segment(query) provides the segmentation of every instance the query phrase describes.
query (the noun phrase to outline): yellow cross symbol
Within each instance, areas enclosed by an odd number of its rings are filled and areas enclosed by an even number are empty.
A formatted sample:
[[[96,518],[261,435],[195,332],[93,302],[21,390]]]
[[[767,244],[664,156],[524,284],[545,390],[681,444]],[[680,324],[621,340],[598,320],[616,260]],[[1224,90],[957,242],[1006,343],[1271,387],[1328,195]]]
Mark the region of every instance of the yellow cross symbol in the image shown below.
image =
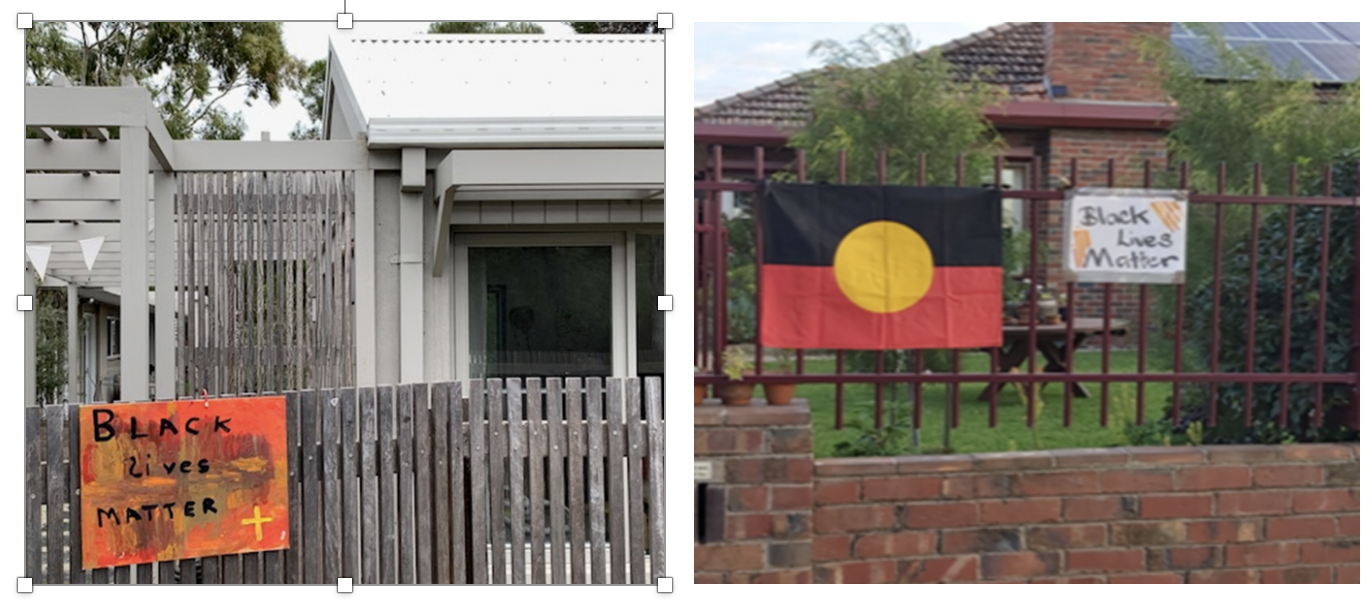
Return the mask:
[[[244,518],[241,523],[244,525],[255,525],[255,532],[256,540],[260,542],[262,539],[262,524],[266,522],[272,521],[273,518],[265,518],[261,515],[259,506],[254,506],[254,518]]]

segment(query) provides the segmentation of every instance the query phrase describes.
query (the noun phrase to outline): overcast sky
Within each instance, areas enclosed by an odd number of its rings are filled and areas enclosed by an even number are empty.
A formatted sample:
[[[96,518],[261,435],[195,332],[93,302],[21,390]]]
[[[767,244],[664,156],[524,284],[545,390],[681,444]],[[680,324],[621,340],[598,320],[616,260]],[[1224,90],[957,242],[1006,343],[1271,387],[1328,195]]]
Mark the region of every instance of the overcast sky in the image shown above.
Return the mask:
[[[843,43],[851,42],[871,30],[878,23],[864,22],[776,23],[719,23],[697,22],[695,26],[694,55],[694,103],[697,107],[820,65],[820,61],[809,54],[812,45],[819,40],[831,39]],[[985,29],[999,23],[993,22],[974,22],[904,23],[921,49],[941,44]]]
[[[421,34],[426,31],[430,22],[356,22],[353,30],[339,30],[334,22],[284,22],[283,35],[288,51],[308,63],[326,57],[330,37],[337,39],[361,37],[389,37]],[[247,123],[246,139],[257,140],[263,131],[270,132],[272,140],[286,140],[297,122],[305,123],[307,115],[294,92],[284,96],[280,104],[274,107],[260,101],[249,107],[243,105],[244,95],[230,95],[222,102],[228,111],[241,110]],[[542,23],[546,34],[567,35],[574,33],[569,27],[561,23]]]

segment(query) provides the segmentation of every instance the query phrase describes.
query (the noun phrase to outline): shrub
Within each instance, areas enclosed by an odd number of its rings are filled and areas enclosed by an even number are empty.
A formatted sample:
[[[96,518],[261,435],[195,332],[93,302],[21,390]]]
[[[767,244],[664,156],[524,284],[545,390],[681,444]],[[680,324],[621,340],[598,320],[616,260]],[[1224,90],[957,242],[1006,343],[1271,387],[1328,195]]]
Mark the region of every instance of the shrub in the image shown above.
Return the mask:
[[[1255,372],[1280,372],[1285,304],[1288,238],[1294,238],[1290,319],[1290,373],[1358,371],[1350,366],[1354,353],[1353,302],[1358,268],[1355,255],[1359,216],[1357,207],[1326,208],[1307,206],[1295,208],[1294,232],[1287,233],[1287,212],[1271,212],[1261,220],[1255,251],[1247,238],[1231,246],[1223,259],[1219,298],[1214,297],[1214,277],[1191,289],[1187,296],[1185,344],[1197,357],[1207,360],[1212,349],[1211,330],[1214,305],[1220,305],[1219,372],[1247,371],[1249,314],[1250,262],[1257,255],[1256,311],[1253,355]],[[1204,439],[1206,443],[1266,443],[1356,440],[1356,434],[1325,419],[1323,427],[1315,427],[1315,385],[1290,385],[1286,427],[1281,427],[1281,385],[1253,384],[1252,427],[1244,426],[1244,401],[1250,386],[1223,382],[1213,387],[1217,400],[1217,425],[1206,427]],[[1209,418],[1211,387],[1203,385],[1184,389],[1181,426]],[[1333,187],[1335,196],[1356,196],[1359,155],[1356,149],[1345,154],[1336,165]],[[1324,385],[1324,412],[1340,405],[1357,405],[1348,385]],[[1320,254],[1323,224],[1328,211],[1330,222],[1326,299],[1319,300]],[[1325,305],[1324,369],[1316,368],[1317,323],[1320,306]]]

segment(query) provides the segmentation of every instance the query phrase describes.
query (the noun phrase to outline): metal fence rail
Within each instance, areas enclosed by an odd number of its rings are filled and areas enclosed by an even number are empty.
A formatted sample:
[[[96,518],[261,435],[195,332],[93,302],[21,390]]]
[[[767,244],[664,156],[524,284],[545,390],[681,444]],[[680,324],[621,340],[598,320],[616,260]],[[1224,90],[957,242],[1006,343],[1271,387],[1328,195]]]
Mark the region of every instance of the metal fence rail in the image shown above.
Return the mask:
[[[78,404],[25,408],[25,574],[40,584],[176,583],[237,584],[332,584],[341,576],[362,584],[651,583],[665,574],[664,427],[661,379],[529,379],[475,381],[466,391],[458,382],[286,392],[290,509],[290,549],[91,570],[81,569],[81,542]]]
[[[929,372],[923,351],[913,351],[913,369],[890,373],[884,366],[884,356],[876,355],[873,372],[845,372],[845,351],[808,352],[812,360],[818,355],[834,359],[834,372],[818,373],[806,371],[807,351],[795,350],[794,367],[784,375],[757,373],[744,379],[754,383],[834,384],[837,429],[843,429],[845,385],[910,384],[913,388],[913,425],[920,428],[923,402],[921,385],[950,384],[952,427],[957,427],[961,384],[988,384],[990,426],[997,425],[1000,385],[1063,383],[1063,425],[1072,424],[1073,390],[1065,387],[1081,382],[1102,382],[1099,423],[1107,426],[1111,382],[1136,384],[1135,423],[1144,422],[1146,383],[1171,384],[1174,423],[1180,425],[1183,385],[1203,386],[1208,396],[1208,412],[1201,421],[1212,427],[1218,422],[1220,385],[1244,385],[1244,423],[1251,426],[1255,384],[1280,385],[1280,427],[1286,427],[1291,386],[1314,385],[1313,426],[1325,423],[1324,385],[1348,386],[1356,407],[1358,342],[1357,260],[1352,267],[1352,318],[1328,318],[1330,247],[1351,245],[1356,260],[1357,242],[1331,243],[1328,236],[1333,209],[1358,207],[1359,198],[1332,195],[1332,169],[1325,169],[1320,196],[1299,195],[1296,166],[1290,167],[1287,192],[1262,192],[1263,166],[1253,165],[1253,190],[1244,194],[1227,189],[1225,165],[1217,167],[1215,193],[1191,192],[1192,213],[1212,218],[1215,224],[1212,314],[1207,324],[1185,323],[1187,298],[1196,296],[1186,285],[1061,284],[1067,300],[1066,335],[1073,335],[1078,307],[1088,292],[1103,301],[1103,332],[1100,336],[1101,371],[1085,373],[1073,369],[1074,339],[1066,338],[1065,368],[1046,374],[1030,363],[1024,373],[1000,372],[1000,349],[990,350],[990,372],[968,373],[962,369],[966,351],[952,351],[950,372]],[[723,192],[750,193],[776,172],[789,169],[796,181],[807,182],[805,151],[782,150],[796,159],[785,167],[767,159],[767,147],[756,146],[749,162],[734,154],[726,160],[722,145],[713,145],[695,184],[695,356],[697,385],[725,383],[722,361],[738,305],[730,305],[729,236],[723,211]],[[1258,255],[1249,255],[1247,308],[1222,310],[1225,315],[1244,314],[1247,358],[1242,371],[1224,370],[1220,364],[1222,259],[1233,242],[1226,242],[1222,229],[1225,215],[1246,206],[1250,215],[1246,246],[1253,251],[1258,245],[1261,218],[1286,208],[1286,262],[1279,369],[1265,369],[1255,366],[1256,325],[1264,320],[1257,311]],[[1318,310],[1312,371],[1292,371],[1292,244],[1298,236],[1295,219],[1297,208],[1323,208],[1319,260]],[[1055,252],[1056,241],[1045,248],[1048,211],[1061,209],[1066,190],[1041,185],[1046,172],[1039,156],[1022,165],[1027,171],[1026,189],[1006,189],[1001,180],[1006,158],[996,157],[993,186],[1004,190],[1002,198],[1023,200],[1030,246],[1027,263],[1028,301],[1036,301],[1038,291],[1049,285],[1047,267],[1040,262],[1040,251]],[[1175,306],[1168,310],[1177,320],[1177,327],[1161,337],[1170,342],[1173,365],[1169,372],[1149,370],[1145,357],[1150,350],[1150,302],[1157,299],[1168,289]],[[1351,326],[1352,347],[1347,367],[1330,368],[1325,359],[1325,334],[1332,321]],[[1106,187],[1154,187],[1157,173],[1151,161],[1141,161],[1141,182],[1116,184],[1116,162],[1109,160],[1104,175]],[[1125,374],[1110,371],[1110,352],[1120,346],[1138,349],[1138,371]],[[1169,169],[1170,186],[1193,191],[1189,167],[1184,163]],[[1185,351],[1183,333],[1210,334],[1205,351]],[[1026,326],[1029,344],[1038,343],[1042,327],[1034,313]],[[842,150],[837,153],[837,183],[847,183],[847,154]],[[762,265],[760,220],[751,235],[757,268]],[[875,426],[883,424],[883,389],[874,389]],[[1122,319],[1115,303],[1131,294],[1139,303]],[[764,349],[754,336],[752,369],[764,369]],[[1138,329],[1127,337],[1112,335],[1110,327],[1123,320]],[[877,184],[886,184],[887,160],[885,152],[878,154]],[[1184,368],[1183,359],[1187,354],[1203,357],[1204,368]],[[1078,183],[1077,159],[1067,165],[1066,183]],[[920,156],[916,185],[926,185],[925,158]],[[762,313],[756,298],[762,289],[754,277],[751,310]],[[959,157],[955,185],[964,186],[964,162]],[[1035,406],[1026,406],[1028,426],[1034,426]],[[745,318],[755,328],[761,318]],[[726,167],[735,177],[726,178]]]

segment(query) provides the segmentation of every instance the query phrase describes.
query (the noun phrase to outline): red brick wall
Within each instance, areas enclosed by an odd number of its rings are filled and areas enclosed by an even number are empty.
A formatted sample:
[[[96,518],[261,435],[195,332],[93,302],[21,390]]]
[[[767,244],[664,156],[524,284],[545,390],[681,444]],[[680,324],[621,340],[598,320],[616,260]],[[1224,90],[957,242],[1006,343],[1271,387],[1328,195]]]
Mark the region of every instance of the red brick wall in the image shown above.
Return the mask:
[[[1359,578],[1359,449],[1357,445],[1291,445],[1139,448],[866,459],[829,459],[815,462],[814,582],[855,583],[905,582],[1164,583],[1251,582],[1357,583]]]
[[[1136,42],[1141,35],[1170,36],[1170,23],[1163,22],[1115,23],[1091,22],[1055,22],[1046,24],[1046,73],[1051,84],[1067,86],[1067,97],[1072,99],[1157,102],[1166,100],[1151,64],[1141,62]]]
[[[1165,133],[1160,131],[1080,129],[1051,129],[1048,134],[1049,156],[1044,183],[1071,183],[1071,162],[1076,159],[1076,187],[1107,187],[1110,183],[1110,160],[1114,161],[1114,187],[1142,187],[1144,183],[1144,162],[1150,161],[1155,171],[1164,170],[1167,154]],[[1039,203],[1039,221],[1041,238],[1046,239],[1048,266],[1042,277],[1056,289],[1061,291],[1063,204],[1060,200]],[[1139,304],[1138,287],[1131,285],[1114,285],[1111,294],[1111,317],[1136,321]],[[1098,284],[1079,284],[1076,290],[1075,312],[1081,316],[1102,317],[1104,313],[1104,288]]]
[[[1054,99],[1140,103],[1164,103],[1167,99],[1160,85],[1156,65],[1142,61],[1136,44],[1141,36],[1170,36],[1170,22],[1054,22],[1045,25],[1046,58],[1045,70],[1051,84],[1067,86],[1066,95]],[[1159,169],[1167,156],[1163,131],[1069,129],[1051,129],[1048,134],[1048,165],[1044,183],[1063,183],[1050,178],[1068,179],[1070,160],[1077,159],[1078,169],[1075,186],[1107,186],[1107,161],[1115,160],[1114,184],[1118,187],[1141,187],[1143,180],[1143,161],[1150,158]],[[1062,222],[1060,202],[1040,204],[1040,225],[1048,238],[1049,266],[1044,277],[1056,288],[1060,281]],[[1104,310],[1102,286],[1087,284],[1077,288],[1076,314],[1084,316],[1102,317]],[[1111,311],[1113,317],[1135,319],[1138,307],[1137,286],[1113,287]]]
[[[697,462],[716,462],[723,467],[723,477],[708,485],[725,491],[724,542],[695,545],[695,583],[811,583],[811,536],[813,451],[809,409],[804,403],[787,406],[753,406],[743,407],[701,406],[695,408],[694,449]]]

